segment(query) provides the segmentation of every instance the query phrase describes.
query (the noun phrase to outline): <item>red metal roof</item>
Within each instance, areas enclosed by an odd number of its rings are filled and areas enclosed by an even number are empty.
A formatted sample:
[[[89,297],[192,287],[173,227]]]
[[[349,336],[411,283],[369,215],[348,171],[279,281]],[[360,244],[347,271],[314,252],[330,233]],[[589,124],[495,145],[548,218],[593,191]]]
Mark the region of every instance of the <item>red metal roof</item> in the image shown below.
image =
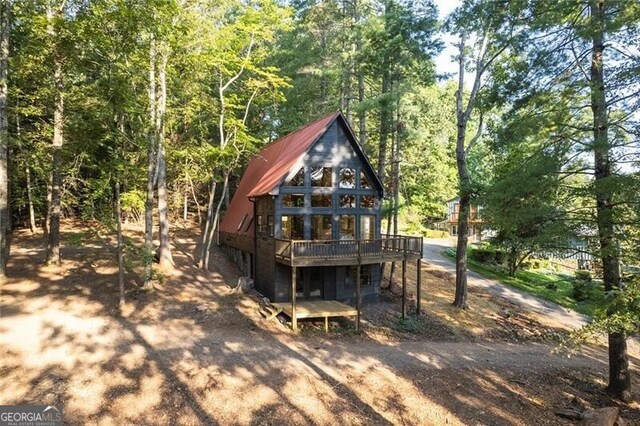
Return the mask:
[[[241,229],[237,229],[245,216],[251,217],[253,213],[253,204],[249,199],[268,195],[277,188],[300,159],[321,136],[325,133],[328,128],[341,113],[335,112],[287,135],[264,148],[259,154],[253,157],[241,179],[227,211],[220,224],[220,231],[237,234],[253,236],[254,220],[248,228],[244,223]]]

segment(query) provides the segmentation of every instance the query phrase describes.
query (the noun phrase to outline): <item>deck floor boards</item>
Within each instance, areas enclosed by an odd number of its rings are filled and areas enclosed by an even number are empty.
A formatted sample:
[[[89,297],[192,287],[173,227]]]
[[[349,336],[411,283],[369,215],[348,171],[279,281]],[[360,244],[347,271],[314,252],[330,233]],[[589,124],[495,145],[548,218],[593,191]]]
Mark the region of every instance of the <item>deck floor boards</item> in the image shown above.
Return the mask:
[[[296,303],[295,316],[292,313],[292,307],[291,302],[282,302],[270,303],[275,312],[281,312],[287,315],[291,318],[293,331],[297,333],[297,320],[307,318],[324,318],[324,328],[327,333],[329,329],[329,324],[328,320],[330,317],[349,316],[355,317],[356,323],[356,331],[359,331],[359,314],[357,309],[346,304],[333,300],[320,300],[316,301],[301,301]]]
[[[343,303],[333,300],[320,300],[316,301],[301,301],[296,303],[296,318],[318,318],[344,316],[353,316],[357,315],[357,310],[353,307]],[[281,302],[279,303],[270,303],[275,307],[282,310],[282,312],[291,317],[292,315],[291,302]]]

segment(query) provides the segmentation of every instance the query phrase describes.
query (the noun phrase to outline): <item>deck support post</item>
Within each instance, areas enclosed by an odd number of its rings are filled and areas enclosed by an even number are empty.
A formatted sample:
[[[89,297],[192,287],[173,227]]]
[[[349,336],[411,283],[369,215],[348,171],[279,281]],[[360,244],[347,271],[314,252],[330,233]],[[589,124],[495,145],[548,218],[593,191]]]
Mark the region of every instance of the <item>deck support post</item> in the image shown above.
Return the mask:
[[[357,313],[356,318],[356,332],[360,333],[361,299],[361,269],[359,261],[356,267],[356,309]]]
[[[421,270],[421,258],[417,259],[417,280],[416,285],[417,289],[416,312],[417,315],[420,315],[421,311],[421,281],[422,283],[421,275],[422,277]]]
[[[406,320],[407,312],[407,296],[406,273],[406,257],[402,262],[402,318]]]
[[[296,305],[296,267],[292,265],[292,273],[291,278],[292,282],[291,289],[291,309],[292,313],[291,317],[292,325],[293,332],[297,332],[297,328]]]

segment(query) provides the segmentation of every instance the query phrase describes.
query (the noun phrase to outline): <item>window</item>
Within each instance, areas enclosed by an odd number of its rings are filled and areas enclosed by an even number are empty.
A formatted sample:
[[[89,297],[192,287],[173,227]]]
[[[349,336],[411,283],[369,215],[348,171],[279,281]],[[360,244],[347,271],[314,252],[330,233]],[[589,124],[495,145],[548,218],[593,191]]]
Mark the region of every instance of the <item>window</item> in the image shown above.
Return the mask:
[[[304,215],[289,215],[287,216],[282,216],[281,221],[281,235],[283,239],[300,240],[304,239]]]
[[[477,220],[478,218],[478,211],[476,206],[472,206],[470,207],[469,220]]]
[[[263,217],[262,215],[258,215],[256,225],[257,223],[257,231],[259,236],[262,236],[266,234],[264,227]]]
[[[456,225],[452,225],[451,230],[451,235],[456,236],[457,234],[457,227]]]
[[[289,186],[304,186],[304,167],[302,167],[294,176],[289,183]]]
[[[332,215],[314,215],[311,217],[312,221],[312,238],[315,240],[332,240]]]
[[[371,269],[369,265],[361,265],[360,268],[360,285],[364,287],[372,284]],[[348,281],[349,285],[355,286],[357,270],[358,266],[349,266],[347,273]]]
[[[376,197],[372,195],[362,195],[360,198],[360,204],[361,208],[373,208],[375,207],[375,203]]]
[[[304,195],[302,194],[284,194],[282,198],[282,206],[285,207],[304,207]]]
[[[332,187],[332,169],[329,167],[313,167],[311,170],[311,186],[316,187]]]
[[[340,239],[355,239],[355,215],[340,215]]]
[[[375,230],[376,232],[375,223],[375,216],[371,215],[362,215],[360,218],[360,238],[366,240],[371,240],[375,239]]]
[[[330,195],[326,195],[322,194],[324,195],[311,195],[311,206],[314,207],[331,207],[332,205],[332,196]]]
[[[274,225],[273,216],[269,215],[267,217],[267,230],[269,238],[274,236]]]
[[[371,185],[364,171],[361,171],[360,176],[360,187],[364,189],[370,189],[371,187]]]
[[[341,195],[340,198],[340,207],[343,208],[355,208],[356,206],[356,199],[355,195]]]
[[[355,188],[355,170],[350,168],[341,168],[339,174],[339,188],[351,189]]]

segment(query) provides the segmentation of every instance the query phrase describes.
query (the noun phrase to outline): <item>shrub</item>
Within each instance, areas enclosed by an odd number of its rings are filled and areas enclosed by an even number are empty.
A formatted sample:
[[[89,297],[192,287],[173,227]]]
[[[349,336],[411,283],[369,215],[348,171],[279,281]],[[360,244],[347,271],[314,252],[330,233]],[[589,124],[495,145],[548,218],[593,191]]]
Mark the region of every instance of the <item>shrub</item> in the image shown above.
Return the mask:
[[[577,280],[585,281],[587,282],[591,282],[592,280],[592,276],[590,271],[586,270],[578,270],[574,273],[576,281]]]
[[[448,238],[450,234],[446,231],[442,231],[429,229],[425,229],[423,235],[428,238]]]
[[[492,248],[487,248],[483,247],[481,248],[474,248],[470,251],[469,256],[471,259],[484,264],[502,265],[506,263],[506,252]]]
[[[584,301],[590,299],[595,288],[593,282],[584,280],[577,279],[573,281],[572,295],[573,299],[579,302]]]

